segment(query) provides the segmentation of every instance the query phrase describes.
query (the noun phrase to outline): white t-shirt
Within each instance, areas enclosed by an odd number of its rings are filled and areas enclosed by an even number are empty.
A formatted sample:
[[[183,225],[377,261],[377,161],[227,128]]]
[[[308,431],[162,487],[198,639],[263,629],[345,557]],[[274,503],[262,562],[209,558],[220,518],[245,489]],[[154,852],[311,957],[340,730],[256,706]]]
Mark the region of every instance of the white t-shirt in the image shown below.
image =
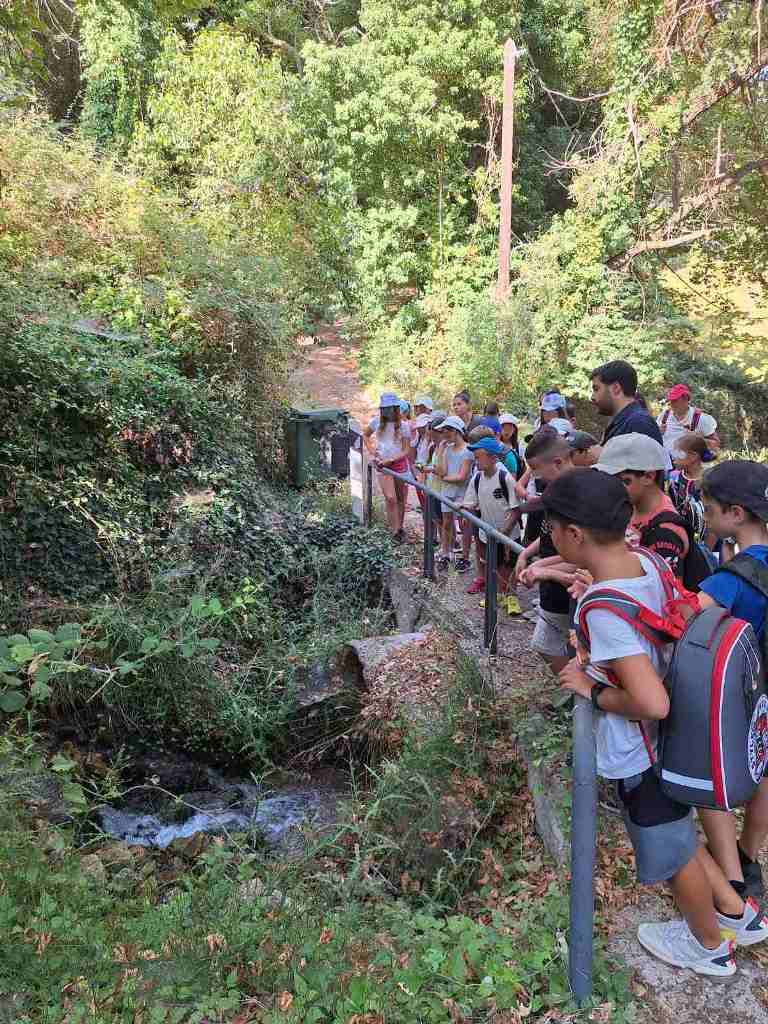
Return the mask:
[[[376,452],[381,461],[389,461],[405,455],[411,439],[411,430],[409,423],[401,422],[400,436],[395,435],[394,424],[390,422],[386,424],[383,431],[379,433],[380,418],[376,416],[370,420],[369,427],[376,441]],[[402,438],[407,444],[403,449]]]
[[[664,447],[670,452],[675,450],[677,441],[687,433],[693,432],[692,423],[695,411],[693,406],[689,406],[688,412],[682,420],[678,420],[672,411],[668,410],[669,414],[665,426],[663,422],[667,412],[661,414],[657,419],[662,434]],[[695,431],[694,432],[707,438],[716,432],[717,422],[711,415],[701,412]]]
[[[585,671],[599,682],[609,682],[603,667],[606,661],[641,654],[647,654],[659,676],[663,679],[667,671],[673,650],[673,643],[658,649],[631,626],[608,610],[595,609],[587,613],[587,624],[590,641],[590,664]],[[651,763],[638,723],[608,712],[596,715],[597,772],[608,779],[622,779],[644,772]],[[639,578],[611,580],[595,584],[587,590],[582,601],[593,591],[605,588],[621,591],[660,615],[665,601],[664,590],[658,573],[652,562],[642,555],[638,555],[646,575]],[[655,752],[658,733],[658,723],[644,722],[646,734]]]
[[[494,474],[488,478],[482,471],[474,474],[467,488],[463,505],[468,508],[480,508],[480,517],[498,530],[504,526],[510,510],[518,507],[519,503],[514,490],[515,479],[510,472],[498,467]],[[514,540],[520,536],[520,527],[517,523],[509,534],[510,538]],[[505,497],[500,478],[500,471],[504,472],[507,491],[507,497]],[[486,542],[487,538],[484,530],[479,530],[480,541]]]
[[[419,437],[419,431],[413,430],[410,443],[411,448],[415,450],[415,462],[426,464],[429,456],[429,431],[424,429]]]

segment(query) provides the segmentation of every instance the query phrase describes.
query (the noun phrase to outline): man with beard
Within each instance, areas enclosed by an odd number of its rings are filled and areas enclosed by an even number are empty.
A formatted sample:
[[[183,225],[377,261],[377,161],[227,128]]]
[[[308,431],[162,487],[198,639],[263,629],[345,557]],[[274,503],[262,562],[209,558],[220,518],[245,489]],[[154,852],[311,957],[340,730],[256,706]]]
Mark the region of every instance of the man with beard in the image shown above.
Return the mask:
[[[592,391],[592,402],[601,414],[612,417],[604,432],[602,440],[603,445],[613,438],[627,434],[641,434],[649,436],[659,443],[663,443],[660,429],[656,421],[636,398],[637,386],[637,373],[629,363],[621,360],[615,360],[600,366],[591,373]]]

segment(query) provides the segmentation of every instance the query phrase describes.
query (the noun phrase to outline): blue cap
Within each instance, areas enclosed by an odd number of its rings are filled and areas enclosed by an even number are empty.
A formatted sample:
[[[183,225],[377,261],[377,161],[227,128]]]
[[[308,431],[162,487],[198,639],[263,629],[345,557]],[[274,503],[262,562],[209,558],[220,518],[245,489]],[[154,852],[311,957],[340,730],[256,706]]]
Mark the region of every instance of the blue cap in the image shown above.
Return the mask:
[[[490,454],[498,457],[504,454],[505,448],[499,441],[494,438],[490,438],[486,437],[481,439],[475,443],[468,445],[469,450],[473,451],[482,450]]]
[[[479,425],[487,427],[491,429],[496,433],[499,433],[501,425],[498,418],[490,416],[480,418]]]
[[[409,411],[410,407],[409,403],[404,399],[400,399],[398,404],[400,409],[401,413],[405,414]]]
[[[385,392],[380,395],[379,404],[379,408],[387,408],[399,406],[399,400],[395,394],[390,392]]]

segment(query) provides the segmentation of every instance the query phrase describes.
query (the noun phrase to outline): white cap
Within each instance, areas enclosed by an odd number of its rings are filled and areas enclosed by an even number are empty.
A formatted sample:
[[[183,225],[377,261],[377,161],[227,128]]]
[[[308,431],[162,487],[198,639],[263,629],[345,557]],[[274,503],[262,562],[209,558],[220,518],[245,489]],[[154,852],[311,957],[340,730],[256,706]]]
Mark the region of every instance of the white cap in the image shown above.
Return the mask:
[[[463,421],[458,416],[452,415],[446,418],[441,425],[440,429],[447,429],[451,428],[461,432],[463,434],[466,432],[466,427]]]
[[[517,426],[519,423],[518,419],[513,415],[509,413],[501,413],[498,418],[499,423],[501,427],[501,425],[509,424]]]
[[[566,408],[566,400],[564,396],[558,393],[550,393],[543,396],[541,403],[541,410],[548,412],[552,412]]]
[[[568,420],[560,417],[556,417],[548,422],[545,426],[549,427],[556,430],[558,434],[565,436],[570,436],[574,431],[573,424]]]
[[[428,426],[430,422],[432,417],[429,413],[425,413],[419,415],[413,422],[417,429],[419,429]]]
[[[414,406],[422,406],[431,411],[433,410],[433,401],[431,397],[424,395],[417,395],[414,399]]]
[[[666,450],[660,443],[647,435],[632,433],[615,437],[603,446],[598,463],[593,468],[612,475],[616,475],[626,471],[657,472],[668,468],[669,462]]]

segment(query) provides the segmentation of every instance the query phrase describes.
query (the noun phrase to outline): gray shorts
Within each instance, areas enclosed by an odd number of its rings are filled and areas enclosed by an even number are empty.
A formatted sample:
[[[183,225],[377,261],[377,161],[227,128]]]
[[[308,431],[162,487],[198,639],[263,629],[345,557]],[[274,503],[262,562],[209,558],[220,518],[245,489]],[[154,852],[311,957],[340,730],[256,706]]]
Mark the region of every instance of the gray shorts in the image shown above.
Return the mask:
[[[662,792],[656,771],[650,767],[646,772],[618,781],[616,786],[619,803],[622,808],[625,825],[634,850],[638,881],[642,884],[653,884],[669,880],[691,861],[699,846],[699,842],[692,809],[669,798]]]
[[[570,624],[569,615],[549,612],[538,608],[537,619],[531,642],[532,648],[541,654],[552,657],[567,656]]]

